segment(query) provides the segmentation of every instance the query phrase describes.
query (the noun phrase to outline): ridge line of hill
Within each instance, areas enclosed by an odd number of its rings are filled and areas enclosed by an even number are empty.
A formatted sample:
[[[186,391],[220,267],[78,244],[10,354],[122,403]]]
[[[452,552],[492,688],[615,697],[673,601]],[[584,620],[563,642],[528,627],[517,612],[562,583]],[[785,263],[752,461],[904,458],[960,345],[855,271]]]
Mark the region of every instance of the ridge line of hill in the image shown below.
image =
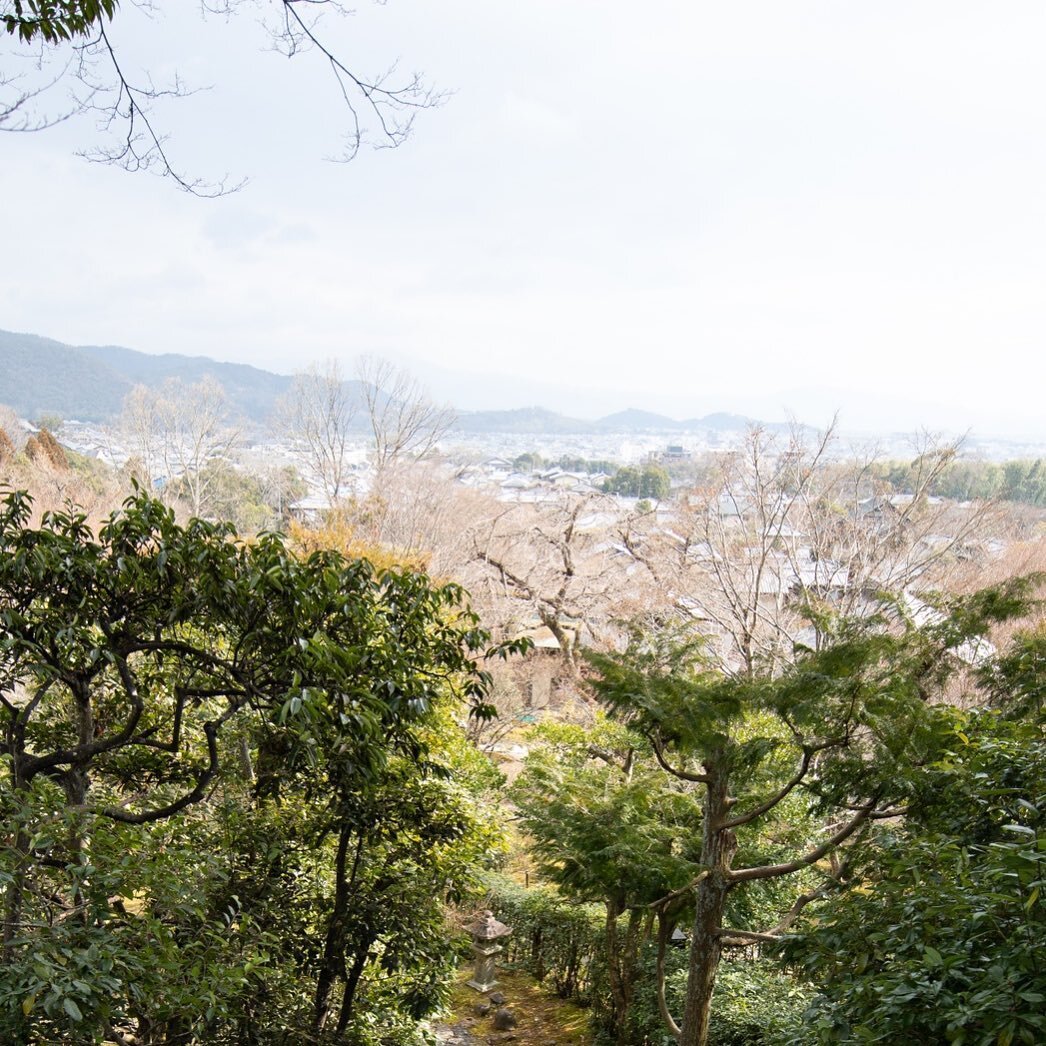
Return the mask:
[[[106,422],[119,414],[124,398],[137,383],[156,388],[170,377],[193,383],[210,374],[223,385],[232,411],[260,425],[270,420],[279,397],[289,389],[294,378],[248,364],[218,361],[208,357],[169,353],[154,355],[119,346],[73,346],[40,335],[0,330],[0,401],[31,420],[49,414],[87,422]],[[719,413],[683,420],[632,407],[596,420],[574,418],[536,406],[516,409],[459,411],[455,430],[464,433],[494,432],[541,435],[619,433],[682,433],[698,430],[724,431],[743,429],[760,422],[740,415]],[[764,427],[783,430],[787,425],[769,424]]]

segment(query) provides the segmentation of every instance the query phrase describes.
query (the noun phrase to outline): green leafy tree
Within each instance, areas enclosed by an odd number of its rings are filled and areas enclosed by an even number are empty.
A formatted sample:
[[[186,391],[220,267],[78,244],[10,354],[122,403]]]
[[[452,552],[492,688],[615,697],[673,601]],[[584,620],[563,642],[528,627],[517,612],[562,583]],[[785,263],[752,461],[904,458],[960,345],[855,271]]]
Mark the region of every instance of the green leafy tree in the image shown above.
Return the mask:
[[[609,493],[658,501],[666,499],[670,495],[671,481],[667,472],[659,466],[649,465],[640,468],[628,466],[620,468],[604,483],[604,490]]]
[[[534,740],[539,743],[510,792],[543,874],[574,899],[605,906],[604,957],[611,1000],[606,1019],[607,1032],[617,1043],[631,1042],[628,1018],[633,1002],[642,945],[651,935],[655,901],[686,884],[695,875],[694,833],[700,822],[700,807],[690,788],[659,773],[645,738],[620,725],[601,721],[592,731],[574,726],[544,725],[535,731]],[[675,926],[662,909],[662,938]]]
[[[589,459],[564,453],[552,463],[558,468],[569,471],[584,472],[591,474],[598,473],[613,474],[618,468],[617,463],[606,459]]]
[[[415,726],[415,741],[426,754],[418,758],[395,756],[366,780],[341,778],[341,792],[318,804],[312,797],[331,770],[321,744],[316,762],[284,766],[277,777],[259,774],[259,796],[245,808],[236,808],[232,847],[237,871],[225,891],[238,899],[239,910],[279,942],[272,953],[281,969],[297,971],[297,977],[275,982],[268,1012],[278,1014],[282,1029],[324,1041],[370,1042],[409,1032],[442,1001],[457,958],[446,930],[444,905],[468,889],[476,872],[489,864],[502,845],[493,812],[484,801],[492,776],[489,764],[468,745],[446,701]]]
[[[534,472],[546,466],[547,462],[537,451],[532,452],[526,452],[519,455],[512,460],[513,467],[518,471],[523,472]]]
[[[983,500],[996,499],[1040,506],[1046,504],[1046,474],[1041,460],[1012,460],[999,464],[983,461],[951,460],[936,475],[929,487],[929,494],[962,500]],[[874,473],[888,482],[893,489],[901,493],[910,493],[919,486],[918,472],[920,463],[918,459],[910,464],[891,462],[876,466]]]
[[[28,43],[40,38],[48,44],[88,35],[95,27],[112,18],[117,5],[115,0],[37,0],[14,0],[11,10],[4,11],[1,17],[7,32]]]
[[[213,459],[205,463],[200,470],[199,486],[206,491],[206,503],[202,508],[208,518],[231,522],[241,535],[255,534],[263,530],[279,529],[284,521],[284,511],[290,502],[304,495],[308,489],[291,466],[261,474],[249,472],[224,459]],[[164,499],[171,505],[191,511],[192,497],[190,486],[183,477],[178,477],[164,487]]]
[[[474,660],[487,640],[453,586],[435,587],[420,573],[384,571],[330,552],[297,558],[271,533],[241,544],[229,527],[194,520],[182,528],[162,504],[138,494],[94,535],[80,514],[52,512],[30,528],[31,502],[13,493],[0,510],[0,706],[5,724],[0,798],[8,831],[0,842],[0,885],[3,889],[2,1029],[7,1042],[81,1042],[137,1034],[145,1041],[251,1042],[286,1018],[266,1005],[287,973],[270,959],[279,951],[302,982],[313,981],[313,1017],[298,1028],[338,1038],[325,1019],[334,1002],[352,1017],[352,967],[345,963],[371,931],[367,962],[377,955],[396,976],[421,977],[438,946],[399,936],[407,921],[382,912],[383,923],[346,913],[353,880],[348,858],[353,846],[375,892],[388,875],[412,898],[444,894],[469,861],[453,846],[476,833],[467,807],[436,786],[449,773],[432,754],[432,707],[459,696],[484,713],[487,681]],[[271,809],[285,799],[297,811],[297,850],[318,848],[322,858],[295,858],[318,898],[293,941],[263,904],[242,904],[230,840],[275,816]]]
[[[905,621],[878,617],[834,624],[832,644],[803,654],[778,677],[729,677],[703,670],[691,650],[642,646],[625,656],[593,656],[601,677],[594,683],[597,693],[648,738],[659,765],[673,778],[699,787],[703,823],[694,844],[699,871],[689,884],[694,906],[685,1001],[681,1021],[664,1013],[667,1029],[685,1046],[703,1046],[707,1042],[715,980],[724,947],[749,942],[774,943],[804,907],[832,885],[844,871],[833,855],[879,820],[901,817],[912,794],[914,769],[938,750],[945,717],[934,704],[951,673],[963,663],[958,655],[993,622],[1025,611],[1027,584],[1015,582],[1003,590],[988,591],[948,606],[939,623],[919,629]],[[775,926],[759,931],[727,923],[730,908],[753,884],[818,872],[821,883],[802,893]],[[813,817],[806,822],[806,838],[787,841],[788,855],[764,851],[746,841],[787,803],[806,796]]]
[[[817,919],[788,941],[783,952],[793,966],[799,966],[819,992],[808,1019],[824,1042],[941,1042],[965,1044],[1039,1043],[1046,1039],[1046,971],[1042,963],[1042,945],[1046,935],[1046,908],[1041,899],[1046,880],[1046,745],[1040,725],[1007,723],[994,712],[953,713],[950,734],[909,804],[909,817],[878,832],[856,859],[847,886],[817,908]]]

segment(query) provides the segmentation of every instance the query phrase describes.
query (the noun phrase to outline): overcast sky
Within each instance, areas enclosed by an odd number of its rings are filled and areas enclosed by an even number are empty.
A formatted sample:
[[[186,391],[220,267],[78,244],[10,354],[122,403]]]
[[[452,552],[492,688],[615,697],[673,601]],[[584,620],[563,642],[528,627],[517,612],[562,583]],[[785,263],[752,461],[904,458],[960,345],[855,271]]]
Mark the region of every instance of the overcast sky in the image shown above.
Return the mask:
[[[313,55],[288,61],[268,52],[254,13],[200,22],[193,5],[168,2],[152,22],[124,3],[111,35],[126,69],[149,68],[157,82],[174,72],[209,91],[164,105],[154,113],[177,165],[197,176],[248,176],[244,191],[218,200],[195,200],[162,179],[87,164],[73,153],[98,142],[90,119],[73,120],[42,134],[0,134],[5,275],[0,284],[0,328],[37,333],[75,344],[119,344],[150,353],[185,352],[291,372],[314,360],[377,353],[409,364],[437,394],[461,407],[542,405],[588,417],[633,405],[682,417],[719,410],[824,423],[836,409],[852,429],[943,428],[1046,438],[1043,386],[1046,375],[1046,4],[1029,2],[755,2],[711,4],[661,0],[388,0],[326,25],[327,39],[354,71],[373,75],[395,61],[453,93],[441,108],[419,114],[411,140],[397,150],[363,151],[351,165],[332,164],[347,120],[330,74]]]

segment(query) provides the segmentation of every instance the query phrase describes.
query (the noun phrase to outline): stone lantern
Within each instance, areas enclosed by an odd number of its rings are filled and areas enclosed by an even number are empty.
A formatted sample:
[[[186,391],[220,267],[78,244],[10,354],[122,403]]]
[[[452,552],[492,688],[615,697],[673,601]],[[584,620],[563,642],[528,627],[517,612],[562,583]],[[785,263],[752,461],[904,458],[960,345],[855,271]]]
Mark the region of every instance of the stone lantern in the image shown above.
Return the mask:
[[[466,927],[472,938],[475,957],[475,966],[473,978],[467,984],[482,993],[488,992],[496,986],[495,972],[496,956],[503,950],[498,941],[513,931],[495,918],[490,910],[483,912],[478,920]]]

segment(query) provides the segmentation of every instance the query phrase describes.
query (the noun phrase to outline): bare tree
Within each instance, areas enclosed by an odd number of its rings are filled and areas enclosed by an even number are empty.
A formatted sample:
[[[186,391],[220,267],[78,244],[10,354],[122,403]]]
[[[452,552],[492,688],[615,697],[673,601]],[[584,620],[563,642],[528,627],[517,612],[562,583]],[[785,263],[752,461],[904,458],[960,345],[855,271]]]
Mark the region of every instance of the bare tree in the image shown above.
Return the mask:
[[[783,544],[793,571],[793,593],[806,605],[828,602],[835,611],[851,617],[876,599],[879,594],[950,587],[950,580],[957,558],[967,556],[970,543],[987,532],[997,507],[986,501],[961,504],[931,494],[960,449],[960,441],[941,441],[924,433],[913,443],[914,456],[905,491],[890,491],[878,476],[875,453],[843,464],[824,464],[803,487],[799,498],[796,525],[790,529]]]
[[[0,404],[0,431],[4,432],[10,445],[10,453],[12,454],[23,447],[26,440],[26,433],[16,412],[10,407],[4,404]]]
[[[135,385],[124,398],[121,412],[116,424],[116,431],[110,433],[110,454],[114,456],[120,446],[125,447],[129,455],[128,468],[133,478],[151,489],[156,481],[166,475],[162,445],[162,433],[156,392],[143,385]]]
[[[192,515],[199,516],[208,512],[210,489],[238,436],[238,429],[229,424],[225,392],[214,378],[208,375],[190,386],[175,377],[166,380],[158,393],[139,385],[127,395],[119,424],[122,432],[150,483],[162,478],[166,498],[176,493],[183,496]]]
[[[64,68],[51,78],[36,82],[36,63],[32,63],[28,71],[18,72],[0,71],[0,132],[30,132],[44,130],[68,119],[75,113],[75,106],[68,105],[56,112],[40,108],[44,99],[65,73]]]
[[[430,571],[438,576],[458,576],[469,560],[471,545],[470,528],[476,519],[485,518],[491,514],[491,500],[484,495],[457,482],[455,470],[443,462],[427,461],[402,463],[388,471],[382,478],[380,491],[363,506],[362,532],[373,541],[407,553],[424,555]]]
[[[958,506],[929,494],[958,447],[924,439],[918,447],[908,492],[889,491],[876,470],[876,455],[841,461],[834,426],[812,439],[797,427],[783,440],[759,428],[748,433],[741,449],[723,458],[707,485],[686,495],[673,528],[644,560],[674,587],[678,606],[698,621],[714,639],[713,651],[722,669],[750,676],[758,670],[772,672],[791,656],[797,639],[819,647],[825,637],[818,625],[821,610],[849,617],[881,605],[884,597],[941,585],[944,567],[984,523],[987,505]]]
[[[456,419],[452,407],[433,404],[418,381],[408,373],[386,360],[365,355],[358,362],[357,375],[373,441],[372,446],[376,471],[380,477],[392,466],[407,457],[417,460],[431,452]]]
[[[305,458],[310,479],[320,486],[329,505],[333,507],[350,492],[351,462],[349,458],[350,436],[356,412],[356,403],[342,376],[338,362],[331,358],[321,367],[314,365],[296,375],[290,391],[282,398],[278,410],[278,423],[285,433],[296,442]]]
[[[552,635],[570,676],[578,675],[581,644],[610,645],[618,638],[618,621],[633,617],[645,600],[645,575],[634,571],[634,561],[613,537],[618,508],[614,499],[603,495],[565,495],[538,505],[527,503],[499,504],[495,512],[471,527],[473,571],[468,582],[478,605],[511,629],[522,629],[538,623]]]
[[[797,521],[796,510],[832,439],[831,428],[810,448],[804,444],[801,433],[795,430],[784,448],[761,429],[750,430],[740,450],[725,457],[711,484],[690,494],[682,507],[677,548],[680,603],[719,637],[723,666],[739,666],[744,674],[751,675],[760,661],[771,663],[780,656],[794,624],[794,615],[786,614],[792,571],[790,561],[780,553]]]

